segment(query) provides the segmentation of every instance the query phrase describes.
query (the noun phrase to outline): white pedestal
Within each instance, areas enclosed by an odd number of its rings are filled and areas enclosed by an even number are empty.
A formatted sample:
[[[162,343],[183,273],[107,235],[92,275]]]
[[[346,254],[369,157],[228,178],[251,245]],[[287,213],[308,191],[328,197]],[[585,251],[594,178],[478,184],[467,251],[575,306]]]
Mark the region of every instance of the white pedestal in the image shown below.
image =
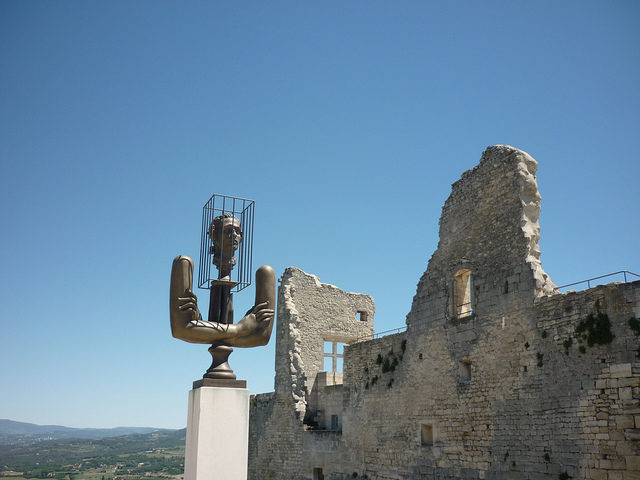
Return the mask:
[[[203,386],[190,391],[186,440],[185,469],[184,480],[246,480],[248,467],[249,394],[249,390],[242,388],[227,388]]]

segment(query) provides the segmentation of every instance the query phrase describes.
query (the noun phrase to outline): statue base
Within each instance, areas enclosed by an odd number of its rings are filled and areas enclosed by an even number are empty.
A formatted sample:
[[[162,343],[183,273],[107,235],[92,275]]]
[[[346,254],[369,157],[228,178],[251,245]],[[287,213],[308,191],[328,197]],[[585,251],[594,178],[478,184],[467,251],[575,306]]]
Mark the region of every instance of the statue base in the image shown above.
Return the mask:
[[[249,390],[242,388],[228,388],[208,386],[201,386],[190,391],[186,441],[184,480],[246,480],[248,469],[249,398]]]
[[[220,379],[202,378],[204,379],[197,380],[193,382],[193,389],[196,389],[202,387],[236,388],[246,388],[246,380],[224,379]]]
[[[213,344],[208,350],[211,355],[213,360],[211,365],[207,371],[203,376],[203,379],[235,380],[236,376],[228,364],[228,358],[233,350],[231,347],[224,345],[219,345]]]

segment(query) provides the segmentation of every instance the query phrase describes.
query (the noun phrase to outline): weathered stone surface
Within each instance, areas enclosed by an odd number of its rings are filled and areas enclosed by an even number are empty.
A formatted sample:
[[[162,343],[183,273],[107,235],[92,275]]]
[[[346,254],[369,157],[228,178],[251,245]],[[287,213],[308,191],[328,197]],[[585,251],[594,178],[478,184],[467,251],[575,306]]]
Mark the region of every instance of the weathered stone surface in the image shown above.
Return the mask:
[[[280,280],[277,325],[275,394],[253,396],[251,408],[249,478],[261,479],[270,478],[277,479],[304,478],[300,472],[312,471],[311,465],[326,465],[323,471],[325,475],[341,464],[330,460],[341,447],[341,430],[343,422],[343,400],[342,373],[323,372],[324,350],[325,341],[349,344],[373,338],[375,306],[373,299],[368,295],[345,292],[335,286],[319,282],[318,278],[293,267],[286,269]]]
[[[640,315],[640,283],[602,285],[585,291],[560,294],[541,267],[539,247],[539,196],[535,176],[537,164],[528,154],[505,145],[487,148],[478,166],[462,175],[444,206],[440,223],[440,242],[419,282],[405,332],[373,340],[373,300],[365,295],[346,293],[294,268],[285,270],[279,295],[275,393],[253,397],[251,414],[250,479],[326,478],[411,479],[625,479],[638,478],[640,451],[640,363],[636,357],[640,341],[628,327],[628,318]],[[575,329],[597,307],[611,319],[612,343],[590,347],[576,338]],[[322,373],[323,341],[345,341],[343,384],[338,375]],[[355,311],[370,312],[367,322],[355,321]],[[337,416],[336,430],[326,430],[331,414]],[[461,308],[456,298],[470,299],[470,305]]]

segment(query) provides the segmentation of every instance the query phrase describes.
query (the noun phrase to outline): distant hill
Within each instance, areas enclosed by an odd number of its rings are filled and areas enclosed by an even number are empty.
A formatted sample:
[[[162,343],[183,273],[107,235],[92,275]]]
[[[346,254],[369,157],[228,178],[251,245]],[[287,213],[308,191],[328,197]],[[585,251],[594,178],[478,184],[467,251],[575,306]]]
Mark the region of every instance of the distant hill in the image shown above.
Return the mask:
[[[143,434],[150,433],[161,430],[156,428],[148,427],[119,427],[107,429],[89,428],[74,428],[55,425],[39,425],[5,419],[0,419],[0,445],[9,445],[19,443],[25,444],[47,440],[70,439],[94,439],[115,437],[133,434]]]
[[[111,480],[117,479],[138,480],[149,480],[149,474],[156,480],[175,480],[183,474],[184,469],[185,429],[180,430],[156,430],[152,433],[128,435],[95,439],[66,439],[19,442],[8,445],[0,445],[0,471],[10,471],[13,479],[69,480],[75,478],[87,478]]]

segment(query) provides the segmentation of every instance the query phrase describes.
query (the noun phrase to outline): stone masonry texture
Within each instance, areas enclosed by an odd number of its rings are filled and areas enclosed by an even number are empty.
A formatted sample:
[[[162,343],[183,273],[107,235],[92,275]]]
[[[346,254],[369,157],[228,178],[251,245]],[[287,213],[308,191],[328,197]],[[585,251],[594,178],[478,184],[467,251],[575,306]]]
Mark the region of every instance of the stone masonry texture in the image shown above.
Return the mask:
[[[251,398],[249,472],[250,479],[551,479],[640,480],[640,337],[631,325],[640,318],[640,282],[609,284],[562,295],[542,268],[538,244],[540,201],[536,177],[537,162],[528,154],[510,146],[500,145],[487,148],[478,164],[454,184],[441,214],[439,243],[417,287],[404,332],[373,339],[374,301],[368,295],[347,293],[295,268],[286,269],[280,282],[278,303],[275,392]],[[345,344],[343,373],[323,372],[327,341]]]

